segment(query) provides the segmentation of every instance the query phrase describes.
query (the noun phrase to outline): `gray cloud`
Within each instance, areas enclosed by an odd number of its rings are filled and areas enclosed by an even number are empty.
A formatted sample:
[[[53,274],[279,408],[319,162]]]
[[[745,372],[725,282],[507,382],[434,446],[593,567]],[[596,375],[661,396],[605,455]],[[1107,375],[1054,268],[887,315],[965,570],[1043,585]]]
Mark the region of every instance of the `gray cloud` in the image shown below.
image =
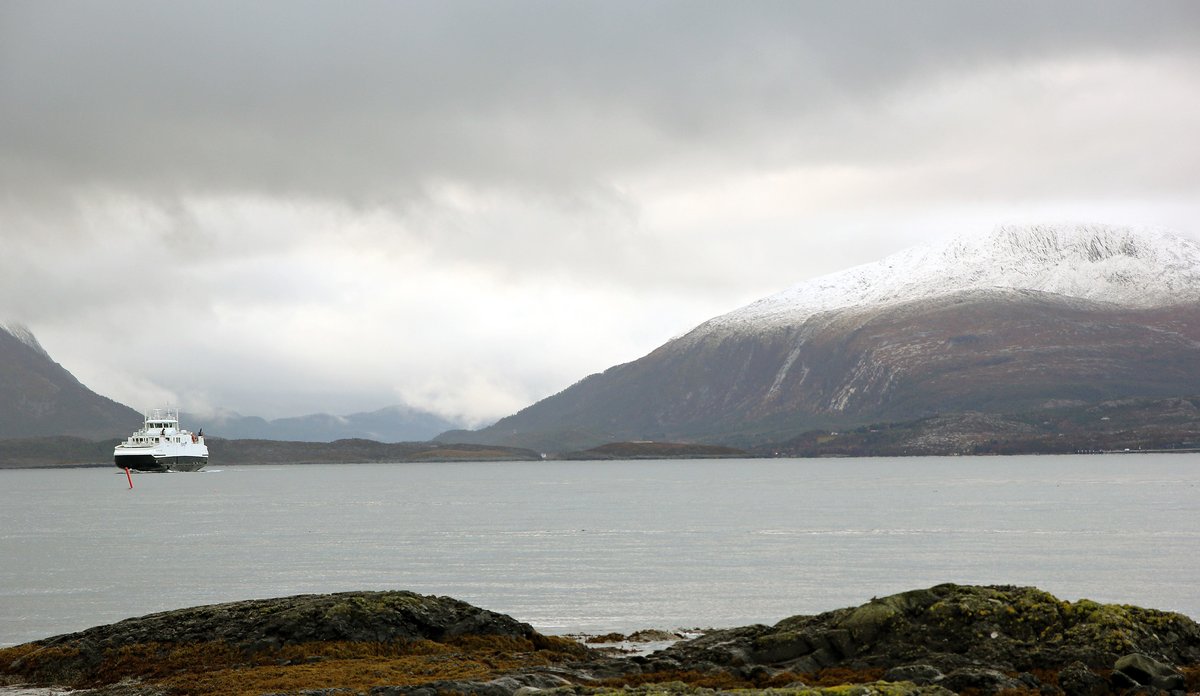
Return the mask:
[[[815,274],[866,261],[933,235],[1046,216],[1190,227],[1200,212],[1200,156],[1193,129],[1200,116],[1200,6],[1193,2],[530,2],[95,2],[6,2],[0,10],[0,317],[28,322],[54,355],[103,392],[127,402],[165,394],[269,416],[406,400],[479,419],[497,416],[615,362],[632,359],[695,322]],[[177,361],[195,366],[186,379],[172,373],[151,342],[108,343],[110,331],[150,298],[159,312],[183,313]]]
[[[843,145],[822,118],[832,111],[876,108],[888,95],[948,75],[1074,56],[1187,54],[1194,61],[1200,10],[1194,3],[1032,2],[647,3],[462,2],[458,3],[225,3],[85,2],[66,5],[7,3],[0,26],[4,180],[11,187],[30,180],[48,185],[118,184],[162,192],[247,190],[393,202],[418,194],[428,182],[449,179],[494,186],[594,185],[669,157],[706,160],[831,157],[819,141]],[[818,143],[788,133],[820,125]]]

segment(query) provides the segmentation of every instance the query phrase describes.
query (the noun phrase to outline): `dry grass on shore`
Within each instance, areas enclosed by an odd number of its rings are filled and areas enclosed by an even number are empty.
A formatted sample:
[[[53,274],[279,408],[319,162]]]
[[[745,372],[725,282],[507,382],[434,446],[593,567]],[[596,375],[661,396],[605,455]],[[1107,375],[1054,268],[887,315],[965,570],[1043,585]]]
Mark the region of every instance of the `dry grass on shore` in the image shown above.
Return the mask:
[[[417,685],[440,680],[490,680],[515,670],[561,663],[577,658],[581,648],[571,640],[539,636],[536,642],[525,639],[495,636],[467,636],[442,642],[426,640],[387,643],[313,642],[249,654],[221,642],[186,644],[141,643],[106,652],[98,666],[73,674],[51,672],[49,666],[71,661],[71,648],[43,648],[30,644],[0,650],[0,665],[19,664],[18,674],[33,682],[90,689],[132,678],[180,696],[219,694],[239,696],[329,688],[347,688],[363,692],[380,685]]]

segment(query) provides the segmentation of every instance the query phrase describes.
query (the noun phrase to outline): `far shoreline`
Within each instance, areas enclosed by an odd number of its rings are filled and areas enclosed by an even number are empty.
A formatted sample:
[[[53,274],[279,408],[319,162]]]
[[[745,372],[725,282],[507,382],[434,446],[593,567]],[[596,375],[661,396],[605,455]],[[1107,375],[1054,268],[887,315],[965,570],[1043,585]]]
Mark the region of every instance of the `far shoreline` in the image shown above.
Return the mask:
[[[951,454],[941,453],[873,454],[813,454],[768,455],[752,453],[713,455],[670,455],[580,456],[584,453],[572,453],[563,456],[491,458],[437,457],[378,459],[311,459],[295,460],[210,462],[200,472],[206,471],[215,466],[315,466],[371,464],[474,463],[554,462],[561,463],[592,462],[633,462],[725,460],[784,460],[893,459],[939,458],[1002,459],[1011,457],[1034,456],[1152,455],[1193,454],[1200,453],[1200,448],[1097,450],[1066,452],[1022,451],[998,453]],[[0,461],[0,471],[13,470],[52,470],[113,468],[115,473],[123,473],[123,469],[117,467],[111,462],[84,462],[72,461],[60,462],[12,463]],[[181,473],[177,472],[144,472],[132,471],[132,473]]]

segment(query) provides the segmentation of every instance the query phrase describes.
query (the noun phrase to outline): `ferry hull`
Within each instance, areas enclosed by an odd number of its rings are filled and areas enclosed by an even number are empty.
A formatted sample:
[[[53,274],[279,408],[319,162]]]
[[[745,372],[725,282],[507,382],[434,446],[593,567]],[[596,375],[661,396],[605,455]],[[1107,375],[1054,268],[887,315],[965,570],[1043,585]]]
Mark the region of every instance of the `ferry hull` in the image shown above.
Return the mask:
[[[207,464],[207,457],[193,456],[163,456],[157,457],[147,454],[114,455],[114,462],[117,467],[146,472],[191,472],[198,471]]]

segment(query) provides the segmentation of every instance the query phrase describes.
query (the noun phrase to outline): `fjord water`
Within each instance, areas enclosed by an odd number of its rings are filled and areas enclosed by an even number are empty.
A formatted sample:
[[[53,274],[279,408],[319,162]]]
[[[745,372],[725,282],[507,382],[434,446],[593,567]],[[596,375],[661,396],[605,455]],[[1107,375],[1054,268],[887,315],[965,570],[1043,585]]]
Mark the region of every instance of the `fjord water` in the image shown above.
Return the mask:
[[[134,475],[130,491],[124,473],[113,469],[0,470],[0,646],[162,610],[239,599],[360,589],[403,589],[455,597],[513,616],[551,633],[741,625],[858,604],[876,596],[945,582],[1036,585],[1066,599],[1088,598],[1174,610],[1200,618],[1200,454],[1111,456],[778,460],[380,464],[321,466],[220,466],[199,473]]]

